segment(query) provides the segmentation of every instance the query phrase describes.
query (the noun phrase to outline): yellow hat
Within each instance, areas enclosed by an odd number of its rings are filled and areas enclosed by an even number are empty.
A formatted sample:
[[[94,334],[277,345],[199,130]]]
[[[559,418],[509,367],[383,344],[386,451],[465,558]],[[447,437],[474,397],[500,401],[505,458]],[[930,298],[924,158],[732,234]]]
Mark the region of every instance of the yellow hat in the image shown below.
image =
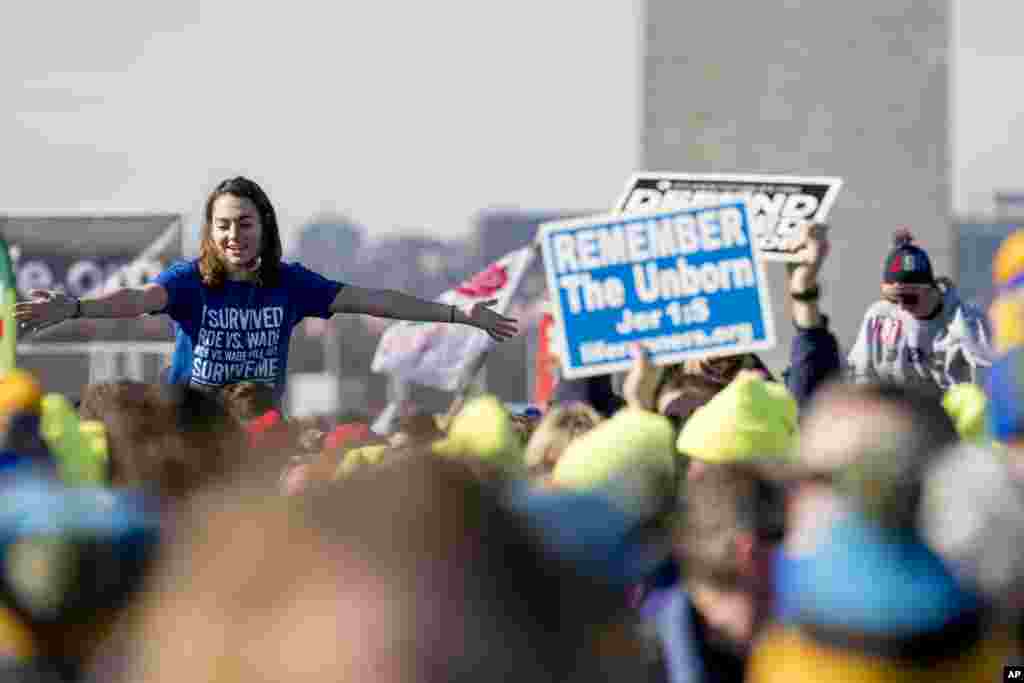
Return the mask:
[[[1006,292],[995,298],[989,308],[989,316],[992,326],[993,338],[992,342],[995,353],[1001,356],[1014,349],[1024,347],[1024,292],[1019,289],[1015,289]]]
[[[19,615],[12,610],[5,607],[0,607],[0,661],[24,661],[31,660],[39,654],[39,647],[36,637]]]
[[[41,385],[33,374],[20,369],[14,369],[0,376],[0,415],[7,415],[18,412],[24,412],[39,413],[43,391]]]
[[[434,443],[431,449],[437,454],[447,456],[466,456],[482,458],[511,471],[521,471],[525,469],[522,438],[516,430],[509,412],[498,398],[491,395],[483,395],[470,400],[452,420],[447,431],[447,437]]]
[[[991,441],[991,437],[988,432],[988,399],[984,390],[978,385],[971,383],[959,383],[949,388],[943,398],[943,406],[954,422],[958,433],[963,441],[978,443]]]
[[[679,452],[701,461],[712,463],[722,463],[746,461],[763,457],[787,457],[796,445],[798,408],[796,400],[783,384],[766,380],[757,371],[741,371],[729,385],[691,415],[680,434],[676,445]]]
[[[662,511],[667,496],[673,495],[676,478],[676,463],[673,426],[667,418],[651,412],[625,408],[570,443],[555,466],[550,480],[558,487],[582,491],[601,491],[621,508],[641,519],[650,519]]]
[[[1024,274],[1024,230],[1018,229],[1004,240],[997,251],[993,261],[992,271],[993,275],[993,283],[997,288],[1005,284],[1019,275]]]
[[[1002,680],[1003,664],[1017,654],[1012,637],[1001,631],[994,632],[960,657],[953,656],[930,666],[901,661],[823,645],[801,632],[798,627],[771,627],[757,642],[749,660],[746,680],[752,683],[809,683],[821,681],[848,681],[852,683],[912,683],[920,681],[940,681],[944,683]]]
[[[358,469],[379,464],[383,459],[388,448],[387,444],[379,444],[350,449],[344,456],[334,472],[333,480],[339,480]]]

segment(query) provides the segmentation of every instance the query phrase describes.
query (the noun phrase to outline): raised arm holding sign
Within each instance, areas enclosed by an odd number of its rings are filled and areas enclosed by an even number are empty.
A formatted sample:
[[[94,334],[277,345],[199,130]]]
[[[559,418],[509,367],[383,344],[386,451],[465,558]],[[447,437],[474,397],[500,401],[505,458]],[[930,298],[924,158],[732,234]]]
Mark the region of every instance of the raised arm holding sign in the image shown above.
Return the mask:
[[[789,368],[783,373],[787,387],[800,405],[804,405],[823,382],[839,373],[841,365],[837,340],[828,327],[828,318],[820,312],[818,305],[819,293],[818,275],[830,251],[827,226],[820,224],[804,225],[792,246],[799,261],[788,264],[792,319],[796,332],[791,348]],[[665,377],[679,372],[706,377],[705,363],[689,363],[673,369],[655,365],[646,351],[638,344],[632,347],[633,362],[623,384],[623,395],[627,404],[636,409],[653,411],[685,419],[677,404],[680,393],[675,387],[680,381],[666,382]],[[734,356],[717,359],[713,364],[732,365],[734,372],[749,366],[749,357]],[[683,413],[692,412],[700,403],[690,400]]]

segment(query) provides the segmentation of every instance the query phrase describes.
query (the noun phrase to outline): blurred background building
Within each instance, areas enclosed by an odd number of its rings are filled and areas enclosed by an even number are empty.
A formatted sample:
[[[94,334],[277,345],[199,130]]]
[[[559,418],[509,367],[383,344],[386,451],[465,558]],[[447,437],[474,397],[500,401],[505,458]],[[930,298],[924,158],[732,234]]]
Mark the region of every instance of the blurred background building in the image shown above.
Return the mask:
[[[868,0],[861,2],[806,0],[754,3],[731,0],[701,5],[698,13],[689,5],[668,0],[648,0],[645,37],[642,162],[650,170],[786,173],[801,175],[838,175],[845,183],[831,214],[833,251],[823,277],[823,305],[844,348],[853,343],[862,313],[878,296],[884,260],[895,228],[908,226],[931,256],[936,273],[954,275],[955,259],[951,210],[949,146],[949,60],[951,3],[947,0]],[[769,265],[776,320],[786,320],[783,266]],[[785,367],[793,327],[780,323],[778,350],[766,356],[773,368]]]

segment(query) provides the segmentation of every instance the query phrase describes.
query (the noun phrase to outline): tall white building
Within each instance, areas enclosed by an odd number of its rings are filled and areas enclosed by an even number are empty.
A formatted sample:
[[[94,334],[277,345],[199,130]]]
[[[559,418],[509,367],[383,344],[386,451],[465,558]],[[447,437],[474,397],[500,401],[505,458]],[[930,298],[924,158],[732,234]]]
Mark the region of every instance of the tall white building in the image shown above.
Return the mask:
[[[954,235],[950,213],[950,168],[948,152],[950,0],[775,0],[769,3],[732,0],[696,4],[665,0],[647,0],[643,68],[642,165],[648,170],[788,173],[842,176],[846,182],[831,216],[834,249],[823,277],[823,309],[829,314],[844,350],[851,344],[866,307],[878,297],[882,266],[894,229],[907,225],[931,256],[937,275],[954,274]],[[786,320],[784,267],[772,264],[769,269],[777,321]],[[792,327],[781,323],[779,348],[766,358],[774,370],[785,366]]]

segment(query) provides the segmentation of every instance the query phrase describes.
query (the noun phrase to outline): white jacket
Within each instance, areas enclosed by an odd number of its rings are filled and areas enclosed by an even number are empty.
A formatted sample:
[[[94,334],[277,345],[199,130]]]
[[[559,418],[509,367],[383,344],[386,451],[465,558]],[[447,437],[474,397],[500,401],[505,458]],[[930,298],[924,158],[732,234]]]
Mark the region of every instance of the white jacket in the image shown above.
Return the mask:
[[[849,377],[856,382],[891,381],[932,386],[943,392],[953,384],[967,382],[982,383],[979,369],[991,367],[993,355],[990,344],[990,330],[985,315],[974,307],[962,302],[955,287],[947,283],[943,290],[943,307],[938,315],[928,320],[917,319],[895,304],[885,300],[878,301],[868,309],[854,345],[847,358]]]

